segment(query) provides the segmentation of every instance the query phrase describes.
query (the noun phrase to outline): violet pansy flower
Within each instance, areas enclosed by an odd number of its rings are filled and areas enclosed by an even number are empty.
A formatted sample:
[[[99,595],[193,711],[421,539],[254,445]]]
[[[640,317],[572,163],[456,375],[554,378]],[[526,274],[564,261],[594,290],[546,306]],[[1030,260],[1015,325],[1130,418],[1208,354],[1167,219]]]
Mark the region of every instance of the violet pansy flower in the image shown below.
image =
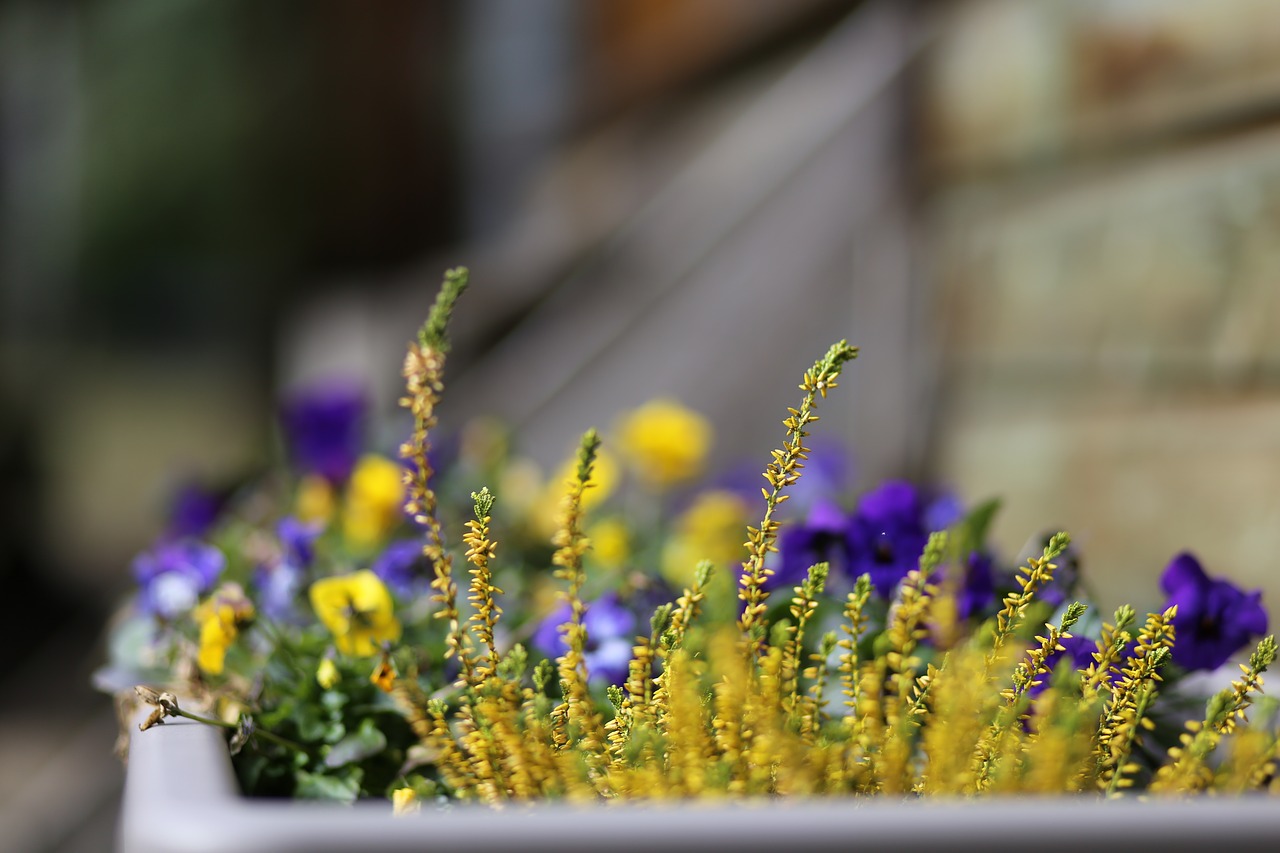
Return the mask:
[[[314,543],[322,531],[322,527],[317,524],[303,522],[291,515],[281,519],[277,525],[277,535],[282,547],[284,561],[304,569],[309,567],[314,560],[315,548]]]
[[[587,605],[582,621],[587,633],[587,646],[584,656],[589,680],[609,684],[620,684],[626,679],[633,646],[633,635],[636,619],[633,613],[622,605],[615,594],[608,593]],[[533,645],[544,654],[557,658],[568,649],[564,638],[558,627],[569,621],[571,614],[570,605],[565,601],[540,622],[532,638]]]
[[[211,589],[225,567],[225,555],[215,547],[194,539],[180,539],[160,542],[149,551],[138,555],[133,562],[133,570],[140,587],[139,607],[145,612],[172,619],[190,610],[204,593]]]
[[[172,539],[195,538],[203,536],[215,524],[227,501],[226,494],[205,487],[195,482],[185,482],[179,486],[170,502],[166,535]]]
[[[281,408],[280,419],[291,461],[303,472],[317,474],[335,483],[346,481],[363,449],[367,400],[363,391],[355,384],[343,381],[333,381],[297,392],[286,399]]]
[[[851,521],[848,533],[850,560],[849,573],[855,577],[868,573],[877,593],[884,598],[890,597],[898,583],[917,565],[928,539],[928,533],[923,518],[923,508],[918,491],[906,481],[889,481],[863,496]]]
[[[393,592],[402,596],[414,593],[422,584],[425,579],[428,568],[421,541],[416,539],[404,539],[390,542],[374,560],[370,568]]]
[[[259,591],[259,607],[263,614],[273,619],[290,620],[296,617],[298,594],[304,582],[306,571],[314,560],[316,540],[322,531],[321,525],[305,523],[289,515],[278,522],[276,531],[280,546],[280,557],[269,564],[259,566],[253,577],[254,585]]]
[[[1225,580],[1208,577],[1198,560],[1191,553],[1183,552],[1175,556],[1166,568],[1161,578],[1161,586],[1168,596],[1165,606],[1176,605],[1178,609],[1172,621],[1175,631],[1175,640],[1172,653],[1173,660],[1186,670],[1213,670],[1223,665],[1254,637],[1266,634],[1269,619],[1262,604],[1260,591],[1247,593]]]
[[[992,557],[984,551],[971,551],[965,563],[963,579],[956,596],[957,615],[962,619],[985,615],[985,611],[992,607],[995,602],[995,577]]]
[[[784,526],[778,539],[779,555],[778,567],[767,583],[766,588],[792,587],[803,582],[809,567],[820,562],[828,562],[833,573],[843,573],[848,565],[848,539],[849,519],[845,512],[828,499],[815,501],[803,524]]]

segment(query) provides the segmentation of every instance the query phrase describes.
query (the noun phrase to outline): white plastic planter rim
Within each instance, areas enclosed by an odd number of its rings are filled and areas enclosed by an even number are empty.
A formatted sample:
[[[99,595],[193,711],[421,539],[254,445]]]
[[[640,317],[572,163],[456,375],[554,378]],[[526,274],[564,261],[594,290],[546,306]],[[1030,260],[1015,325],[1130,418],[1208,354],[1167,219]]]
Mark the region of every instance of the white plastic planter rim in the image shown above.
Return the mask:
[[[1258,797],[1110,802],[1083,798],[998,798],[975,801],[906,801],[884,798],[574,806],[558,804],[492,809],[458,805],[441,811],[426,805],[418,815],[393,817],[388,803],[363,802],[352,805],[251,799],[240,795],[222,734],[218,730],[179,718],[143,732],[132,732],[119,840],[122,853],[168,853],[210,851],[244,853],[434,851],[529,853],[668,853],[672,851],[806,853],[865,851],[948,853],[955,851],[1023,850],[1044,853],[1137,849],[1274,853],[1280,849],[1280,800]]]

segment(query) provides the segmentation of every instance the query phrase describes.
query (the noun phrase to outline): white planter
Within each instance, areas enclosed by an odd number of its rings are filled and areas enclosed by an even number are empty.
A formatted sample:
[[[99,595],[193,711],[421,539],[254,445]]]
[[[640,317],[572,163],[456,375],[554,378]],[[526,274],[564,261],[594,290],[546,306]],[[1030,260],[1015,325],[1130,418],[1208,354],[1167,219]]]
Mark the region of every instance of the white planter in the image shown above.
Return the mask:
[[[1229,798],[1147,802],[1033,798],[930,802],[863,799],[576,807],[564,804],[508,808],[500,811],[472,805],[393,818],[389,804],[368,802],[352,806],[244,798],[240,795],[221,732],[184,719],[171,719],[161,726],[132,734],[119,839],[121,853],[196,853],[203,850],[243,853],[440,851],[526,853],[582,853],[763,852],[876,851],[936,853],[995,850],[1076,853],[1095,850],[1222,851],[1280,851],[1280,801],[1266,798]]]

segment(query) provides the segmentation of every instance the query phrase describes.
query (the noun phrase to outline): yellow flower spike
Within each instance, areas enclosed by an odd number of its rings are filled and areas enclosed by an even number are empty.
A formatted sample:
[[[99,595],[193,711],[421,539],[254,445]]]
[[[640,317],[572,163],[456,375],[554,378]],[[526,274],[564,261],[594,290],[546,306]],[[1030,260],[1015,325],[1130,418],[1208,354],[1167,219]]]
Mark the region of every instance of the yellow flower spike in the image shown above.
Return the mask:
[[[417,793],[411,787],[403,787],[392,791],[393,814],[398,816],[415,813],[420,810],[421,805]]]
[[[317,475],[306,475],[300,479],[295,500],[295,514],[299,520],[305,523],[317,522],[326,524],[333,518],[336,508],[336,500],[333,488],[324,477]]]
[[[559,527],[562,500],[567,488],[577,481],[577,457],[567,460],[553,476],[547,480],[541,494],[541,498],[531,505],[529,522],[534,531],[543,538],[550,538]],[[580,505],[584,512],[599,506],[615,491],[621,478],[621,466],[616,456],[601,448],[597,451],[589,485],[581,495]]]
[[[394,615],[391,595],[377,575],[367,569],[350,574],[322,579],[312,584],[309,595],[314,610],[321,621],[333,634],[338,650],[346,655],[370,656],[378,652],[381,643],[398,641],[401,633],[401,625]]]
[[[619,447],[640,479],[655,488],[662,489],[695,476],[701,471],[712,444],[713,432],[709,423],[704,417],[673,400],[655,399],[624,415],[619,421],[615,430]]]
[[[365,455],[356,465],[348,485],[342,519],[344,536],[351,547],[358,551],[367,551],[376,548],[401,521],[404,498],[403,468],[394,461],[377,455]]]
[[[315,677],[318,684],[325,690],[331,690],[340,681],[340,675],[337,668],[332,659],[326,657],[322,660],[317,668]]]

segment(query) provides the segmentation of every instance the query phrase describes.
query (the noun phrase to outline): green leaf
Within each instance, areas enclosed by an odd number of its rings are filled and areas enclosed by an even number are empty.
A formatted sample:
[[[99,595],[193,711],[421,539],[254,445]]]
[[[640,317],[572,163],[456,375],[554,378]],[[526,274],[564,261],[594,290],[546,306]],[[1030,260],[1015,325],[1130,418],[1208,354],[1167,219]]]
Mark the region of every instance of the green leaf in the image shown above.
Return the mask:
[[[300,798],[337,801],[351,804],[357,799],[359,792],[358,774],[343,778],[314,774],[300,769],[296,774],[297,784],[295,795]]]
[[[975,507],[961,522],[958,540],[959,553],[964,557],[973,551],[981,550],[987,538],[989,529],[1001,505],[1001,499],[993,498]]]
[[[325,757],[324,761],[325,767],[334,768],[360,761],[383,751],[387,746],[387,740],[383,733],[376,727],[370,718],[363,719],[357,732],[349,734],[333,746]]]
[[[323,739],[329,724],[321,715],[319,709],[311,705],[299,703],[296,708],[296,723],[300,739],[307,742],[315,742]]]

